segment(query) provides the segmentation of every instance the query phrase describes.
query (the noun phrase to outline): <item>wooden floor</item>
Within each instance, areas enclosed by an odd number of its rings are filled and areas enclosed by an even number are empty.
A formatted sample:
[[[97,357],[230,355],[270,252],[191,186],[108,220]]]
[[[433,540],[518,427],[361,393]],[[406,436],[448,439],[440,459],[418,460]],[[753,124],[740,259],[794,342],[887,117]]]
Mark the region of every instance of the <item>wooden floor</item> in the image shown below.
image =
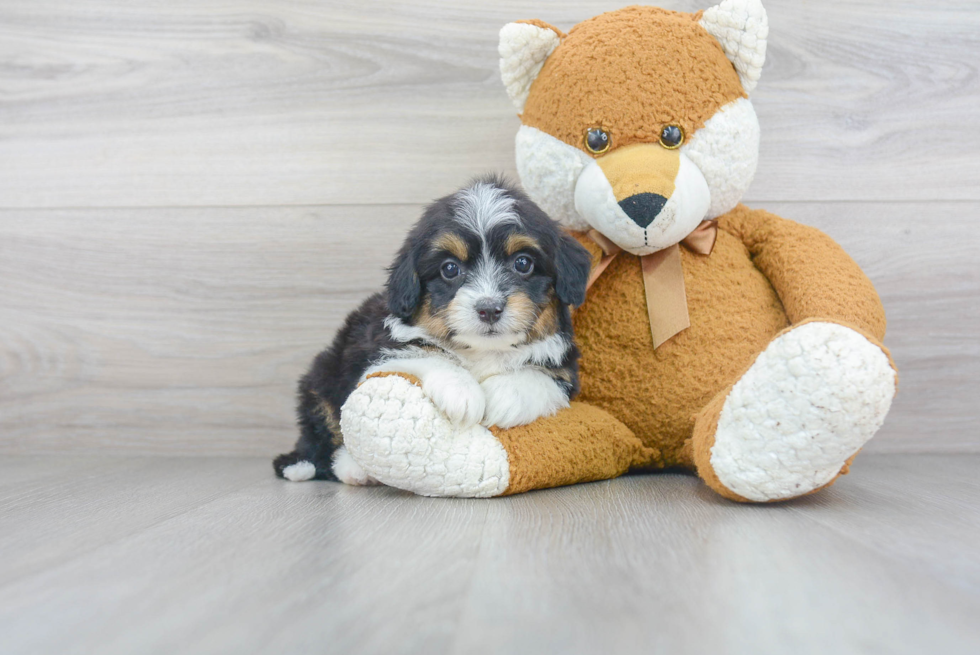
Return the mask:
[[[980,653],[980,456],[873,454],[860,458],[850,474],[827,493],[776,506],[739,506],[715,497],[694,478],[676,474],[639,476],[488,501],[426,499],[388,488],[354,488],[326,482],[292,484],[276,480],[264,459],[17,456],[0,460],[0,651],[6,655],[89,653],[576,653]]]

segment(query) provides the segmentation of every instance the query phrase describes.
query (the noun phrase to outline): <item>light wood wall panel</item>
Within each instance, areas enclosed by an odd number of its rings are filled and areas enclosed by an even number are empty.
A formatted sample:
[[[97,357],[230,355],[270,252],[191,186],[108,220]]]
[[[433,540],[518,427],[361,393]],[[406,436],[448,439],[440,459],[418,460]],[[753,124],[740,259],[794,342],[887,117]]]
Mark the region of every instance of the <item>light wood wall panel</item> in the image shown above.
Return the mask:
[[[267,205],[424,202],[489,169],[513,172],[512,144],[518,121],[498,78],[496,50],[497,30],[510,20],[537,16],[565,29],[583,19],[626,2],[445,2],[440,0],[331,2],[309,0],[221,2],[186,0],[157,3],[8,0],[0,8],[0,207],[47,207]],[[763,128],[762,160],[749,200],[879,200],[980,199],[980,111],[980,13],[974,0],[824,1],[771,0],[767,5],[772,25],[768,63],[754,98]],[[662,0],[664,6],[692,11],[711,3]]]
[[[294,383],[317,351],[328,343],[346,313],[383,284],[385,268],[421,205],[290,208],[0,211],[0,453],[103,447],[147,453],[269,454],[290,444],[296,434],[292,424]],[[979,451],[975,403],[980,394],[980,270],[980,240],[966,238],[980,213],[980,202],[937,203],[773,203],[768,209],[822,228],[842,244],[867,271],[883,297],[890,320],[887,339],[901,372],[900,393],[884,430],[871,447],[878,450]]]
[[[143,453],[270,454],[291,443],[294,381],[350,309],[379,286],[394,249],[424,203],[488,169],[514,173],[513,140],[518,122],[499,81],[495,51],[497,29],[510,19],[540,17],[562,28],[626,2],[281,1],[131,3],[122,1],[8,0],[0,4],[0,453],[104,448]],[[769,58],[754,100],[763,128],[761,163],[747,202],[826,229],[864,265],[884,297],[890,320],[888,343],[902,372],[900,395],[874,450],[980,450],[975,400],[980,394],[980,78],[980,6],[969,0],[766,1],[772,27]],[[710,3],[662,1],[666,7],[693,11]]]

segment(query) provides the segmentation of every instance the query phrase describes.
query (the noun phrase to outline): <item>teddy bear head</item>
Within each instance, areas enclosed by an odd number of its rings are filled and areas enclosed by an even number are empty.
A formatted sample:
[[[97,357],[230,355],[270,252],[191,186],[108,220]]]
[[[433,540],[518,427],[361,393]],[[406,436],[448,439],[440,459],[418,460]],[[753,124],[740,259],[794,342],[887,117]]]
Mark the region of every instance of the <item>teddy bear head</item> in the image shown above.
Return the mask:
[[[534,201],[571,230],[596,230],[633,255],[646,255],[680,242],[706,219],[717,218],[737,205],[754,176],[758,159],[759,125],[748,95],[756,85],[765,57],[768,21],[760,0],[724,0],[721,4],[693,15],[649,7],[633,6],[596,16],[573,27],[567,34],[539,20],[510,23],[500,31],[500,70],[509,95],[519,111],[522,124],[516,138],[517,169],[524,187]]]

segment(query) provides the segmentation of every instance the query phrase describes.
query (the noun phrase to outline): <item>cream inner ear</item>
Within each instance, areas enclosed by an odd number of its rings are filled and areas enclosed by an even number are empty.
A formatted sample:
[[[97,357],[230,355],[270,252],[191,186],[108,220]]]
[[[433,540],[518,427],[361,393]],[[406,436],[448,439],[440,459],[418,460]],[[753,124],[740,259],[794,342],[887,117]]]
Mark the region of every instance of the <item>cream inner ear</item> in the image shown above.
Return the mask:
[[[769,30],[767,15],[761,0],[725,0],[718,5],[705,10],[699,24],[719,41],[727,57],[735,67],[745,92],[749,94],[753,91],[760,77],[766,54],[767,40]]]
[[[508,94],[518,111],[522,112],[530,90],[531,85],[538,75],[545,61],[560,43],[560,36],[554,30],[527,23],[509,23],[502,28],[499,35],[498,53],[500,57],[499,65],[502,79]]]

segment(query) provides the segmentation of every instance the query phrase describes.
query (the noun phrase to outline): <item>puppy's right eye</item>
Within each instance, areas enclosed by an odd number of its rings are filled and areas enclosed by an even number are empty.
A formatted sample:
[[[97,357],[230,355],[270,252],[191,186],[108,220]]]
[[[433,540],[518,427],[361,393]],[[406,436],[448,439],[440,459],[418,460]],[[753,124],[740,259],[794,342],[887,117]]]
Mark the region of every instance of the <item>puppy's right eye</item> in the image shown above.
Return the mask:
[[[459,265],[452,261],[448,261],[443,263],[440,270],[443,278],[448,280],[456,277],[459,275],[460,271]]]

